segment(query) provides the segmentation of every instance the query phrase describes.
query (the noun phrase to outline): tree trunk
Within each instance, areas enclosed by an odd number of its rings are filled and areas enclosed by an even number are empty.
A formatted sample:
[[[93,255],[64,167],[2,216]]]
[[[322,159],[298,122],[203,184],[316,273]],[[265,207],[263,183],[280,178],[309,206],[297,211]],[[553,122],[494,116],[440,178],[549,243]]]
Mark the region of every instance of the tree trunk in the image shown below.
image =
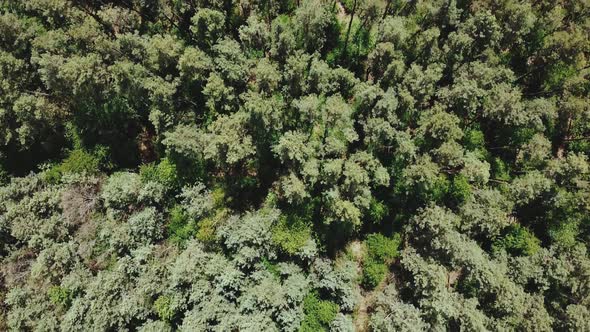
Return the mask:
[[[565,120],[565,124],[563,134],[559,137],[558,146],[556,152],[556,157],[559,158],[563,158],[565,153],[567,142],[571,141],[571,132],[570,134],[573,117],[572,114],[568,114]]]
[[[351,29],[352,24],[353,20],[357,7],[357,0],[355,0],[353,4],[353,8],[351,12],[351,15],[347,29],[347,30],[344,47],[343,46],[343,51],[341,56],[343,61],[346,55]]]
[[[388,0],[386,4],[382,18],[383,20],[386,17],[389,11],[391,3],[392,3],[392,0]]]

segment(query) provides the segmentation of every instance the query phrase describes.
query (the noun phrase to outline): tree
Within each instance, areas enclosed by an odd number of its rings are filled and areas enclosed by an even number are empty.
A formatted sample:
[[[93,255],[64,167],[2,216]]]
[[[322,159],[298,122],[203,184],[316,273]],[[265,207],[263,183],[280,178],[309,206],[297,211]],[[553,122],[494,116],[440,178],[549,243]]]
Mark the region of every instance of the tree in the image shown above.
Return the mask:
[[[191,19],[192,24],[190,28],[195,37],[195,39],[199,45],[204,48],[209,48],[217,42],[217,40],[223,36],[225,20],[223,13],[207,8],[200,8]]]
[[[9,0],[0,3],[0,330],[248,331],[459,330],[583,330],[588,328],[590,212],[590,80],[590,6],[585,1],[484,1],[168,0],[85,1]]]
[[[326,44],[330,42],[330,38],[334,38],[338,32],[336,27],[334,15],[331,10],[328,3],[315,0],[304,0],[295,12],[295,21],[297,25],[297,35],[304,49],[311,53],[315,51],[322,51]]]
[[[255,51],[268,51],[270,47],[270,32],[268,28],[259,16],[255,14],[248,16],[246,25],[241,26],[239,30],[240,40],[244,45],[246,50]]]
[[[430,327],[422,318],[423,313],[417,308],[411,304],[403,303],[398,297],[397,291],[393,285],[389,285],[378,295],[376,311],[374,315],[372,315],[370,324],[371,328],[377,331],[397,330],[402,331],[421,331]]]

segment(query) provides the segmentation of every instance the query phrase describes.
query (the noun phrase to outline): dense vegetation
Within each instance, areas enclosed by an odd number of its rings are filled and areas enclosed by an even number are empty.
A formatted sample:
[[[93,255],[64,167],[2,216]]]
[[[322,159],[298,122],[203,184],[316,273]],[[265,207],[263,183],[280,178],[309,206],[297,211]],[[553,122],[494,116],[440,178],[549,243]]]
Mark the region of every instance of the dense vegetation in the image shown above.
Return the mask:
[[[120,0],[3,0],[0,5],[0,331],[339,331],[506,330],[513,331],[590,330],[590,5],[585,0],[446,0],[424,1],[386,0]]]

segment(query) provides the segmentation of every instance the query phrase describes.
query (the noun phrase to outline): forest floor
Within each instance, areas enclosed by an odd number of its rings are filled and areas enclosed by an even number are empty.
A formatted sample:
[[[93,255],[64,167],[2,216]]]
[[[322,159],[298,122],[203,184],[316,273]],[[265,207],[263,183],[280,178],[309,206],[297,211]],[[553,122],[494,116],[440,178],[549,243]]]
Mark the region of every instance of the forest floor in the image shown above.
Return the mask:
[[[355,310],[353,323],[356,331],[363,332],[369,330],[368,326],[370,313],[376,301],[377,296],[387,284],[387,280],[391,279],[392,275],[388,277],[374,289],[369,291],[365,290],[359,285],[358,285],[360,296],[359,302]],[[362,275],[362,265],[365,255],[365,249],[361,241],[355,240],[349,244],[349,249],[357,265],[357,271],[359,275]]]
[[[340,1],[338,1],[336,2],[337,10],[337,17],[340,22],[347,22],[348,20],[348,15],[344,7]]]

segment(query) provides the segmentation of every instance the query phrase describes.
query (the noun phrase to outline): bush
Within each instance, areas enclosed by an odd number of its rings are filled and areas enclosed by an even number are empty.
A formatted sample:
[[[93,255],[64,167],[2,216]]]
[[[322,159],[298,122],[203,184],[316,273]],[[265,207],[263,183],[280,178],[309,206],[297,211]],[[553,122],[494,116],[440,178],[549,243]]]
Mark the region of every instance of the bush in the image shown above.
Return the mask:
[[[401,242],[400,234],[396,234],[391,238],[386,237],[381,234],[375,233],[367,236],[365,243],[367,250],[367,257],[363,265],[362,283],[365,288],[372,289],[382,282],[386,276],[388,271],[388,266],[393,260],[399,256],[398,248]]]
[[[72,151],[68,157],[64,160],[60,166],[61,171],[64,173],[88,173],[93,174],[99,172],[99,168],[100,162],[99,158],[81,149],[77,149]]]
[[[188,240],[196,235],[198,230],[197,229],[196,224],[184,210],[182,207],[177,205],[172,208],[170,212],[169,222],[167,226],[167,233],[169,238],[171,242],[180,245],[182,245]]]
[[[58,286],[53,286],[49,288],[48,292],[48,296],[51,302],[56,305],[60,305],[66,307],[70,304],[73,297],[73,294],[68,289]]]
[[[9,183],[10,181],[10,177],[9,173],[5,170],[3,166],[0,163],[0,186],[3,186]]]
[[[333,321],[339,311],[339,306],[336,304],[330,301],[321,300],[316,292],[312,292],[304,298],[303,308],[305,317],[301,325],[300,332],[312,332],[327,331],[331,322]]]
[[[466,132],[463,138],[465,148],[472,151],[481,150],[483,151],[485,148],[485,139],[484,135],[482,131],[477,129],[473,129]]]
[[[471,195],[471,186],[467,178],[460,174],[453,178],[450,193],[449,193],[454,204],[459,205],[467,200]]]
[[[63,174],[69,173],[94,175],[99,173],[102,168],[108,168],[108,149],[104,147],[99,147],[90,152],[89,152],[81,148],[78,148],[70,152],[67,158],[63,160],[60,164],[54,166],[47,171],[45,175],[46,180],[51,183],[57,183],[62,178]]]
[[[548,233],[553,243],[558,244],[564,247],[572,247],[576,244],[577,240],[580,236],[580,231],[578,222],[574,220],[567,220],[555,225],[553,225],[549,228]]]
[[[354,4],[354,0],[344,0],[342,1],[341,2],[342,6],[343,6],[347,13],[349,13],[353,10]],[[360,1],[358,5],[357,3],[357,6],[360,5]]]
[[[216,233],[218,225],[224,220],[228,217],[228,209],[219,209],[216,214],[203,219],[199,221],[197,225],[198,229],[196,236],[197,240],[198,239],[202,242],[210,245],[215,243],[217,239]]]
[[[386,205],[382,202],[372,198],[370,203],[369,210],[367,214],[369,219],[372,223],[377,224],[381,222],[388,214],[388,209]]]
[[[509,226],[505,235],[500,239],[495,241],[493,245],[493,250],[496,251],[503,249],[512,255],[532,255],[540,249],[540,240],[527,229],[517,224]]]
[[[363,267],[362,283],[365,288],[369,289],[373,289],[382,282],[385,278],[387,274],[388,268],[387,264],[370,259],[365,261]]]
[[[300,251],[311,237],[311,228],[305,221],[300,218],[294,217],[293,218],[281,217],[279,221],[272,229],[272,240],[278,247],[289,255],[293,255]]]
[[[215,199],[209,190],[206,189],[205,185],[198,183],[193,185],[184,187],[181,194],[179,196],[182,200],[182,204],[191,218],[198,219],[207,215],[215,208]]]
[[[171,298],[168,296],[159,296],[154,303],[153,306],[154,309],[160,318],[165,321],[169,321],[173,318],[174,314],[175,314],[171,304],[172,304]]]
[[[418,193],[419,199],[423,202],[431,202],[429,201],[439,202],[443,200],[443,199],[449,191],[450,183],[446,176],[441,174],[435,180],[431,187],[425,187],[427,188],[422,187],[418,188]]]
[[[355,331],[355,330],[352,318],[350,316],[339,313],[335,318],[330,325],[330,331],[333,332],[351,332]]]
[[[172,329],[168,323],[159,320],[155,321],[149,320],[146,323],[139,327],[138,332],[170,332],[173,330]]]
[[[499,180],[508,181],[510,181],[510,176],[508,167],[504,161],[503,161],[499,158],[495,158],[492,163],[492,178]]]
[[[180,183],[183,184],[193,183],[202,179],[205,177],[205,167],[201,159],[191,159],[173,151],[169,151],[166,159],[170,160],[170,162],[174,164],[176,168]]]
[[[177,170],[176,165],[167,158],[163,158],[158,164],[154,163],[143,165],[140,168],[140,175],[142,182],[146,183],[149,182],[155,182],[160,183],[168,189],[173,189],[177,187],[179,182]]]
[[[399,234],[395,234],[392,238],[388,238],[380,234],[376,233],[368,235],[365,241],[365,245],[367,246],[368,258],[377,262],[385,263],[389,263],[399,255],[398,248],[400,244],[401,240]]]

